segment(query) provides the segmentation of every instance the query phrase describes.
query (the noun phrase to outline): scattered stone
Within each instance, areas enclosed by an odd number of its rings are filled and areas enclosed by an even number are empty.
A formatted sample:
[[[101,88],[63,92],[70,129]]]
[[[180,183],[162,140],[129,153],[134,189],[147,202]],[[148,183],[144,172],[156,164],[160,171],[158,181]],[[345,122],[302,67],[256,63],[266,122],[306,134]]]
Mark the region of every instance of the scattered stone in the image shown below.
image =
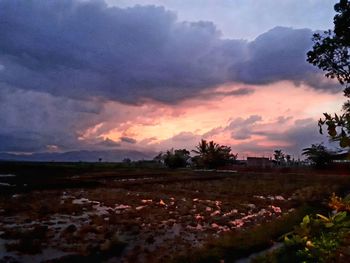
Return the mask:
[[[285,199],[283,196],[279,195],[277,196],[275,196],[275,200],[282,201],[286,200]]]
[[[275,206],[271,205],[272,206],[268,206],[273,210],[274,213],[281,213],[282,212],[280,207]]]
[[[122,204],[120,205],[116,205],[115,208],[117,210],[122,210],[129,209],[132,207],[128,205],[124,205]]]
[[[247,204],[247,207],[251,209],[255,209],[256,207],[256,205],[254,204]]]
[[[220,227],[218,224],[214,223],[213,224],[212,222],[211,227],[216,229]]]
[[[72,205],[73,204],[81,205],[91,203],[91,201],[89,199],[85,198],[79,198],[81,199],[76,199],[72,201]]]
[[[204,216],[200,215],[201,214],[196,214],[195,217],[196,220],[204,220]]]
[[[212,212],[210,216],[212,216],[212,217],[220,215],[222,213],[218,210],[214,211],[213,214]]]
[[[238,210],[236,209],[234,209],[229,212],[223,214],[223,217],[228,217],[234,214],[237,214],[238,212]]]

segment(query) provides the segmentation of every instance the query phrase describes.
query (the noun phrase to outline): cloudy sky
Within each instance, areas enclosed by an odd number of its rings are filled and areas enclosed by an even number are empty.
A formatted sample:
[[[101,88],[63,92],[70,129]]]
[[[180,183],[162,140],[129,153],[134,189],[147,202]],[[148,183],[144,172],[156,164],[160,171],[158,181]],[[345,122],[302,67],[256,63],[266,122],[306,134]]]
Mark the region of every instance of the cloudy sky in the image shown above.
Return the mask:
[[[312,45],[311,37],[314,31],[332,28],[334,0],[317,0],[146,0],[0,0],[0,152],[29,153],[80,150],[129,149],[159,151],[173,147],[193,148],[202,137],[230,146],[241,158],[250,155],[270,155],[274,149],[281,148],[297,157],[303,147],[327,139],[317,133],[317,119],[325,112],[338,111],[343,101],[341,89],[337,84],[326,79],[320,71],[306,62],[306,53]]]

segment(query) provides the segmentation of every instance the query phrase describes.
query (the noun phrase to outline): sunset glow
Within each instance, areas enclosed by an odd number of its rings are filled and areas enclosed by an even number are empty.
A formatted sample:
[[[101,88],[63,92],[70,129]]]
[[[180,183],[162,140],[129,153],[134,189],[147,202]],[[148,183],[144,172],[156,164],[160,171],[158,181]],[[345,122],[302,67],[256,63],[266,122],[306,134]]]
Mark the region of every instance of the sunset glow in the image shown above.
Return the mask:
[[[327,141],[327,137],[319,134],[317,130],[317,121],[324,112],[338,112],[344,100],[338,82],[327,79],[323,72],[306,62],[306,54],[312,45],[312,35],[316,30],[330,26],[332,0],[325,1],[323,6],[313,0],[309,0],[304,4],[315,10],[312,21],[288,19],[269,13],[270,19],[255,20],[257,10],[267,8],[279,10],[286,8],[297,17],[306,10],[290,0],[278,7],[271,1],[261,4],[240,1],[235,7],[230,3],[220,1],[214,5],[208,0],[205,4],[158,0],[110,1],[53,1],[46,5],[36,1],[23,5],[6,0],[0,0],[0,13],[10,27],[0,27],[3,37],[0,46],[0,122],[0,152],[29,154],[43,152],[130,150],[147,152],[149,157],[171,148],[185,148],[191,150],[203,138],[227,145],[242,156],[269,154],[276,148],[282,148],[292,154],[299,155],[302,149],[311,143]],[[233,26],[233,20],[245,23],[246,31]],[[217,10],[221,15],[209,15],[208,10]],[[32,17],[45,17],[45,21],[38,22]],[[194,7],[204,12],[200,14],[193,14]],[[237,10],[232,13],[229,8]]]
[[[254,135],[250,138],[237,140],[231,136],[232,130],[239,127],[228,127],[232,121],[238,118],[245,119],[255,115],[262,117],[250,126],[253,130],[266,133],[277,133],[282,134],[296,126],[295,121],[306,119],[312,119],[316,130],[317,126],[316,122],[324,112],[330,112],[337,111],[343,100],[340,93],[333,93],[318,92],[304,85],[297,87],[292,82],[280,82],[274,84],[262,86],[248,86],[255,91],[247,95],[235,96],[215,96],[211,98],[199,99],[190,99],[175,105],[166,105],[155,102],[139,106],[118,105],[111,103],[106,107],[106,112],[113,112],[115,107],[129,113],[127,120],[113,127],[114,120],[108,120],[103,125],[110,126],[108,130],[99,133],[100,124],[96,127],[85,130],[86,138],[94,130],[93,136],[119,141],[121,137],[132,137],[138,142],[131,147],[143,147],[147,146],[157,150],[163,150],[170,146],[169,139],[174,147],[194,147],[199,137],[217,141],[221,143],[231,145],[233,149],[241,152],[240,147],[241,143],[253,142],[262,148],[289,148],[295,151],[301,149],[295,149],[293,143],[286,139],[272,140],[261,135]],[[223,90],[221,86],[212,92]],[[183,134],[183,138],[176,138],[178,134]],[[245,150],[243,154],[254,153]],[[235,83],[228,86],[235,87]],[[237,86],[244,88],[241,84]]]

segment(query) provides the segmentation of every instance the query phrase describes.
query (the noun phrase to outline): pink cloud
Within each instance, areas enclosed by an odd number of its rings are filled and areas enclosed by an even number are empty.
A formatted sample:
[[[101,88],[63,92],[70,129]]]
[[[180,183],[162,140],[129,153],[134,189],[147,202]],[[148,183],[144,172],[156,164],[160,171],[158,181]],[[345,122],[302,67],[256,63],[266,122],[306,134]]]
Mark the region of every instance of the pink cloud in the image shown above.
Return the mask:
[[[288,148],[292,149],[295,145],[295,139],[290,131],[298,132],[303,129],[312,134],[315,126],[315,139],[318,139],[316,120],[321,117],[323,112],[333,112],[338,110],[343,100],[341,95],[317,91],[301,84],[297,88],[292,82],[281,82],[260,87],[256,87],[233,84],[218,87],[213,92],[213,96],[205,95],[194,99],[190,99],[175,105],[167,105],[157,102],[149,101],[141,105],[129,105],[113,102],[105,103],[100,123],[82,132],[87,138],[108,138],[115,141],[120,141],[124,136],[133,139],[136,143],[123,146],[140,149],[144,148],[161,151],[172,147],[193,149],[200,138],[212,139],[219,143],[229,145],[237,152],[247,154],[268,152],[275,148]],[[255,90],[242,95],[229,95],[231,91],[244,89]],[[306,146],[311,142],[305,141]]]

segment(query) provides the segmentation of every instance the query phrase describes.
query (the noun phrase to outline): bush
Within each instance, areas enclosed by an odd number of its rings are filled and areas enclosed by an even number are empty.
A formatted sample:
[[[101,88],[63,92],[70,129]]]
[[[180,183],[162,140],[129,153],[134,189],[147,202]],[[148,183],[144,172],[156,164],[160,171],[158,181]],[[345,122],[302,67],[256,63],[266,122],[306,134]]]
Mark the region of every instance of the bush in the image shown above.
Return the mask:
[[[154,159],[164,163],[168,168],[173,168],[171,169],[187,167],[186,166],[188,165],[188,161],[190,158],[190,152],[185,149],[170,149],[172,150],[168,150],[165,154],[161,153],[157,156]]]

